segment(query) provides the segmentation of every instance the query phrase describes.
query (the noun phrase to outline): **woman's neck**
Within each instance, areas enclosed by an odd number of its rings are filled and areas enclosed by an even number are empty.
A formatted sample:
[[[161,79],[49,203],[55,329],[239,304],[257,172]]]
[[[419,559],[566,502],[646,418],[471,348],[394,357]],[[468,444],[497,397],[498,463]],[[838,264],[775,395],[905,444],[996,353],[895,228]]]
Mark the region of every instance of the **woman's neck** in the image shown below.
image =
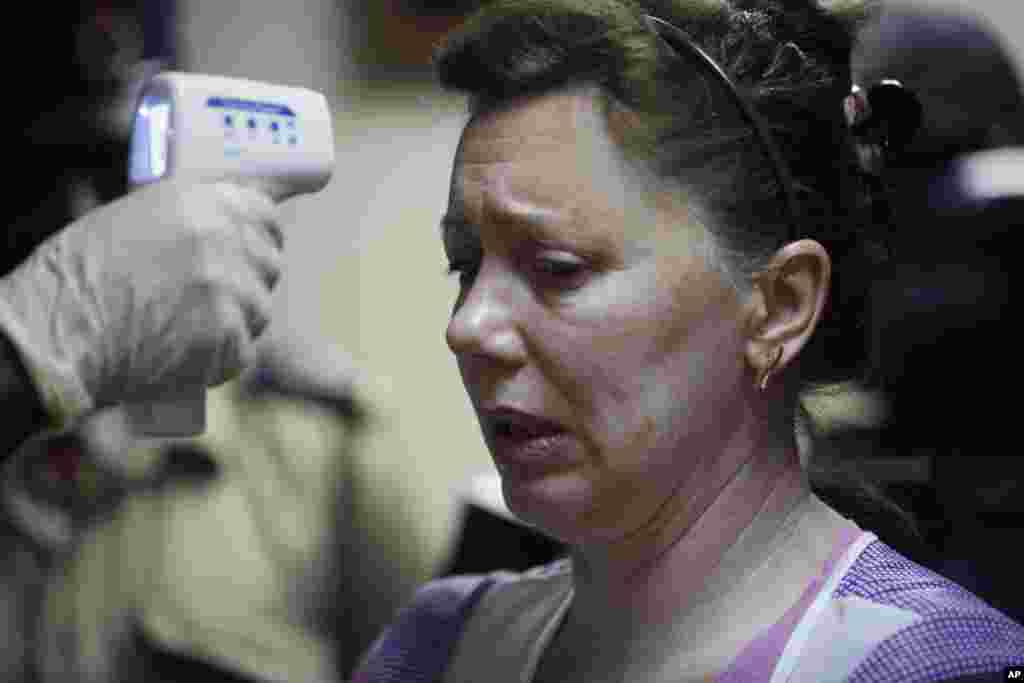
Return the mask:
[[[661,549],[634,554],[632,559],[582,548],[574,556],[574,601],[564,628],[571,642],[609,643],[611,648],[628,647],[630,642],[647,642],[674,630],[692,614],[713,614],[726,596],[736,591],[783,543],[812,496],[794,447],[783,457],[781,453],[769,453],[749,458],[726,482],[716,497]]]

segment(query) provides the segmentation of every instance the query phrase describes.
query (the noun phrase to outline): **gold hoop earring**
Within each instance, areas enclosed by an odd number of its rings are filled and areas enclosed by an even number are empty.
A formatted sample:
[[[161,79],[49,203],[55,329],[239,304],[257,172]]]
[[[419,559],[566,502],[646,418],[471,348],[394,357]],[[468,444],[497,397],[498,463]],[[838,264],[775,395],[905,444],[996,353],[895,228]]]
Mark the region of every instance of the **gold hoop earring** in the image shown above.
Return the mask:
[[[778,347],[774,356],[769,364],[761,373],[758,383],[758,387],[761,392],[765,391],[768,385],[769,380],[777,365],[780,360],[783,353],[783,347]]]

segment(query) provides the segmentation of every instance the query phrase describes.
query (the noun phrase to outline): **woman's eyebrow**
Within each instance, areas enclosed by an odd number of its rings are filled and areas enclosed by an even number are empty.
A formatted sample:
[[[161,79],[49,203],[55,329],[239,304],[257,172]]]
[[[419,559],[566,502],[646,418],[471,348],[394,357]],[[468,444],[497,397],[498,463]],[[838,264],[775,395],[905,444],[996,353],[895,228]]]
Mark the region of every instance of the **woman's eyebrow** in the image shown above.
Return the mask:
[[[555,208],[537,205],[526,201],[515,199],[504,199],[500,201],[489,201],[485,207],[485,219],[498,223],[516,227],[523,235],[539,244],[564,245],[594,258],[603,253],[608,253],[614,250],[614,239],[605,231],[593,229],[571,205]]]
[[[500,199],[488,198],[482,208],[484,213],[481,219],[493,225],[514,226],[520,234],[539,244],[560,245],[572,245],[573,249],[595,258],[614,251],[616,242],[606,231],[589,229],[587,223],[580,220],[580,215],[570,207],[560,208],[542,207],[525,200],[504,198]],[[450,207],[440,222],[440,233],[445,245],[479,241],[480,237],[479,227],[456,206]]]
[[[519,199],[506,198],[500,201],[492,199],[486,202],[484,206],[487,216],[499,222],[515,224],[527,230],[533,237],[538,238],[543,236],[555,226],[563,225],[571,219],[571,215],[561,210],[541,207]]]
[[[537,240],[552,237],[551,229],[556,225],[562,225],[572,218],[563,213],[534,207],[518,203],[498,205],[494,203],[488,207],[486,218],[498,224],[515,225],[524,229],[532,237]],[[441,217],[439,228],[441,239],[458,236],[476,236],[477,228],[462,213],[450,211]]]

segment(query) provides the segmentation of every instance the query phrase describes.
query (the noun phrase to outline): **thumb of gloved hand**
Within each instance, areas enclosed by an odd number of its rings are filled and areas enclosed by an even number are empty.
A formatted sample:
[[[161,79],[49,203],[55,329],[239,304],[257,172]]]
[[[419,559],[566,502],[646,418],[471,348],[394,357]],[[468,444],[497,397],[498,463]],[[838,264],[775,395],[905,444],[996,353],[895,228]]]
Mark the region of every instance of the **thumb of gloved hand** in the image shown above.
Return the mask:
[[[269,323],[271,292],[281,274],[283,239],[276,206],[266,194],[231,183],[193,183],[171,178],[142,188],[84,216],[39,246],[28,260],[0,281],[0,326],[18,348],[51,416],[62,427],[90,412],[113,404],[152,401],[168,395],[215,386],[235,376],[248,362],[254,342]]]

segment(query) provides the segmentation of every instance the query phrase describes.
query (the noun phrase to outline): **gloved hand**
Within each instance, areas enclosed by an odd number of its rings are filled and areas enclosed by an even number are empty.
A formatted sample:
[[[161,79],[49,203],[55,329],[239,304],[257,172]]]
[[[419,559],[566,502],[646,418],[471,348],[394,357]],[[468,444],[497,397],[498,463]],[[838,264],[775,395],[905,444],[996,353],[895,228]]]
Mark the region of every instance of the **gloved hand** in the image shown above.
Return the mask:
[[[235,376],[247,364],[253,343],[269,323],[270,294],[281,273],[283,238],[274,201],[264,192],[224,182],[198,184],[172,179],[149,185],[84,216],[40,245],[26,262],[0,281],[0,327],[17,347],[57,428],[65,428],[82,416],[106,406],[155,400],[169,393],[215,386]]]

